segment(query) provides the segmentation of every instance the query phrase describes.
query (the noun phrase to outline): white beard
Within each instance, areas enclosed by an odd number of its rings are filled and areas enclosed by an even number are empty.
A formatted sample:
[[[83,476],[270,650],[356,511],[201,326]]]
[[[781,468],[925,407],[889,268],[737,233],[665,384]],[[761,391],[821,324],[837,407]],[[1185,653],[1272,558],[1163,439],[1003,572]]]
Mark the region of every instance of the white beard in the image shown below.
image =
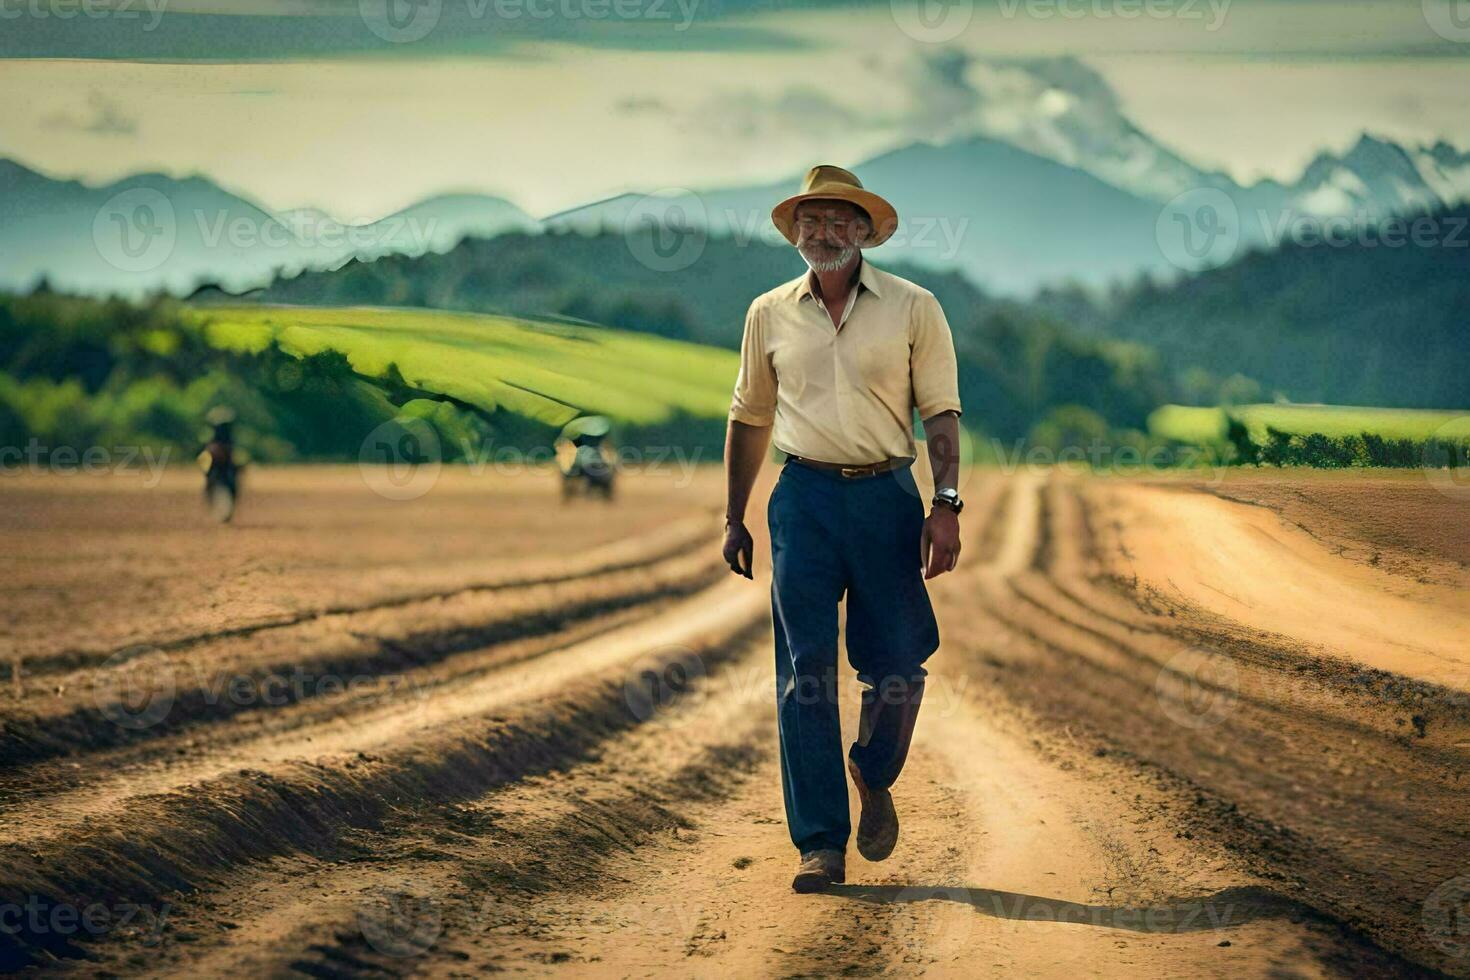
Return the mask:
[[[838,271],[846,265],[855,257],[859,250],[857,245],[848,245],[831,260],[814,260],[803,251],[802,256],[811,270],[819,274],[829,272]]]

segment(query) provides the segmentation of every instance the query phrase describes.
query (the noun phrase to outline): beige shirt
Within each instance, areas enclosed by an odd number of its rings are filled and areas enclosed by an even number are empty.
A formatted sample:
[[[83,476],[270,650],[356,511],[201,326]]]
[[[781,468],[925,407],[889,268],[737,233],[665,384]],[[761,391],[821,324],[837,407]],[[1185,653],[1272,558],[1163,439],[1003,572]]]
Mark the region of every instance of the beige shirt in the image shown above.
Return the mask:
[[[756,426],[774,425],[772,441],[782,452],[834,463],[860,464],[916,455],[912,413],[916,407],[922,420],[947,410],[960,411],[956,360],[950,328],[935,296],[921,286],[876,268],[864,257],[858,285],[851,290],[838,327],[813,289],[811,272],[761,295],[752,302],[745,322],[740,365],[728,418]]]

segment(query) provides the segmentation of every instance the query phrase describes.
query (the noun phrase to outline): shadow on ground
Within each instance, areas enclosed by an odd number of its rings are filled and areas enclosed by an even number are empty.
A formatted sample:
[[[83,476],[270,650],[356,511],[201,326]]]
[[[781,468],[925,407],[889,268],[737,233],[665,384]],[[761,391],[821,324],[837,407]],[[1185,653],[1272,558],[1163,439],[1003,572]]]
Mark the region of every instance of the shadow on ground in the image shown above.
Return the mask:
[[[824,894],[883,904],[940,901],[968,904],[983,915],[1012,920],[1071,923],[1147,933],[1183,933],[1237,927],[1258,919],[1289,918],[1297,921],[1310,914],[1298,904],[1260,887],[1235,887],[1204,897],[1169,900],[1155,905],[1131,906],[1089,905],[1058,899],[984,888],[951,886],[897,885],[833,885]]]

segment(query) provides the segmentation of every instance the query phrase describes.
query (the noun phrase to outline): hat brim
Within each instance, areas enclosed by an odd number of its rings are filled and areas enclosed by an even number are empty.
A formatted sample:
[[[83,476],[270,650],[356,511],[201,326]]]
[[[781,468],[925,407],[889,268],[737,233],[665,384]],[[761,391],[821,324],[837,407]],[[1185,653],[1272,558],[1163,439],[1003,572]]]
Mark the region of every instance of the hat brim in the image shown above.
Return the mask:
[[[839,188],[820,189],[790,197],[776,205],[771,214],[772,221],[790,243],[796,245],[798,240],[795,225],[795,209],[801,202],[809,200],[842,200],[862,208],[870,216],[873,227],[873,234],[861,247],[870,248],[883,244],[896,230],[898,222],[897,212],[892,205],[879,195],[865,189],[844,186]]]

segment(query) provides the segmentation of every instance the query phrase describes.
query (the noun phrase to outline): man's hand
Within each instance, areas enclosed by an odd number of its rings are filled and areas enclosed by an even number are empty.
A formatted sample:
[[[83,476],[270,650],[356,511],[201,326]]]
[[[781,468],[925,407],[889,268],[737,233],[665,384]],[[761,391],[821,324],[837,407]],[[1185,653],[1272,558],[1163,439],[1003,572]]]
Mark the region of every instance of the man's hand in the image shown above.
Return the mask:
[[[741,521],[727,520],[723,550],[724,558],[734,573],[753,580],[753,540],[751,534]]]
[[[924,579],[931,579],[954,568],[960,552],[959,516],[952,510],[943,506],[935,506],[925,521],[921,539],[921,558],[925,570]]]

